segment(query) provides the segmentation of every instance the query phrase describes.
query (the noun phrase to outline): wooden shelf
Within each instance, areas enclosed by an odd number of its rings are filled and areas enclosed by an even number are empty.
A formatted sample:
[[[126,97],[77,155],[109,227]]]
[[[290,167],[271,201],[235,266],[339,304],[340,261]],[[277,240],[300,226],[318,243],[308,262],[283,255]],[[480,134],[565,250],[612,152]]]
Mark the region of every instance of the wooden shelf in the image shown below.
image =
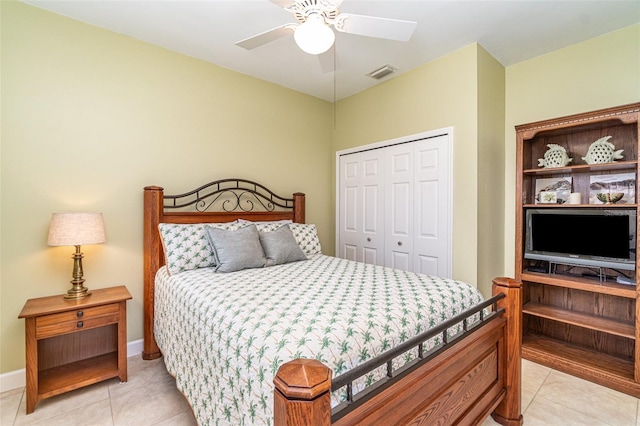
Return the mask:
[[[522,281],[530,281],[543,284],[556,286],[616,296],[632,299],[636,300],[636,286],[619,284],[608,281],[601,283],[597,279],[585,277],[574,277],[566,275],[550,275],[545,273],[529,272],[523,272],[521,276]]]
[[[640,384],[634,380],[634,364],[633,359],[622,359],[546,337],[529,333],[523,336],[522,358],[526,359],[567,373],[640,398]]]
[[[619,336],[635,340],[635,324],[631,324],[595,316],[567,310],[548,305],[529,302],[523,306],[523,313],[585,328]]]
[[[558,174],[568,174],[580,172],[589,173],[594,172],[618,170],[631,170],[636,169],[639,161],[621,161],[621,162],[598,164],[588,164],[551,168],[543,168],[527,169],[523,170],[523,174],[528,175],[538,176]]]
[[[119,376],[118,361],[118,352],[114,352],[86,359],[41,371],[39,373],[39,387],[38,392],[40,398],[46,398],[115,377]]]

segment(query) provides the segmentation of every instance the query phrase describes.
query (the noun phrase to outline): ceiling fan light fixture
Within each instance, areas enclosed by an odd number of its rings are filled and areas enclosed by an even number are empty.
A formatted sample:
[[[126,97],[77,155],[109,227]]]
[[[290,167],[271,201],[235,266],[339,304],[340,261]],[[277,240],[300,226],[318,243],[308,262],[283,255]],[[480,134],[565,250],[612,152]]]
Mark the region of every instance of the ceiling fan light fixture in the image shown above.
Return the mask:
[[[295,30],[294,34],[294,38],[297,44],[304,52],[315,55],[323,53],[330,49],[335,40],[335,34],[325,22],[324,18],[319,14],[313,13],[308,16],[306,21],[298,26]]]

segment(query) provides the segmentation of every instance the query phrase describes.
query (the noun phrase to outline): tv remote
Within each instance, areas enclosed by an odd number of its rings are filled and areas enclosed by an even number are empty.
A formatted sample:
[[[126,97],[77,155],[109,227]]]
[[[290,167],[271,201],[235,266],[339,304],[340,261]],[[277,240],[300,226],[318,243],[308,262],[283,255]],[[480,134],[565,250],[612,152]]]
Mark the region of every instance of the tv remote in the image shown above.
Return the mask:
[[[635,280],[626,277],[622,275],[620,275],[616,278],[616,282],[620,284],[629,285],[636,285]]]

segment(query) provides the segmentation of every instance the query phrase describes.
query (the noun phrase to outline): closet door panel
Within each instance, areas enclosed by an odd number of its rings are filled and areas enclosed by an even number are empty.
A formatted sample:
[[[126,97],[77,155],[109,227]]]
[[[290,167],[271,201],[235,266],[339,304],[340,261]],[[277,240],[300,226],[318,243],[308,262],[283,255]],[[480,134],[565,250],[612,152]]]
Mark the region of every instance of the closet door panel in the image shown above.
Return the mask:
[[[386,222],[385,237],[385,265],[395,268],[410,271],[414,269],[413,260],[413,199],[414,185],[413,181],[414,167],[414,148],[412,143],[406,143],[385,148],[387,166],[386,170],[385,215]]]
[[[348,244],[344,244],[343,247],[343,253],[342,257],[349,260],[357,260],[357,256],[358,250],[357,246],[352,245]]]
[[[417,272],[446,277],[450,276],[448,223],[450,214],[447,187],[448,176],[447,165],[449,152],[448,141],[448,136],[440,136],[416,142],[415,163],[415,203],[414,256]]]
[[[425,274],[429,275],[438,276],[439,275],[438,268],[438,259],[434,257],[419,255],[417,255],[418,260],[416,263],[417,266],[416,271]]]
[[[416,200],[417,202],[417,210],[416,237],[426,239],[438,239],[438,215],[439,217],[438,207],[439,189],[437,180],[423,180],[418,182],[416,186],[417,192]]]
[[[406,252],[402,252],[398,250],[392,250],[391,253],[391,261],[390,259],[391,264],[387,264],[386,266],[406,271],[413,271],[410,269],[410,265],[412,262],[411,254]]]
[[[379,158],[377,152],[368,151],[340,157],[339,168],[340,189],[339,200],[341,211],[339,215],[339,239],[338,256],[352,260],[381,265],[384,263],[384,234],[382,230],[384,226],[384,211],[382,205],[384,174],[384,165],[383,160]]]
[[[368,264],[372,264],[379,265],[383,266],[383,259],[381,259],[382,255],[377,248],[363,247],[362,252],[363,250],[363,262]]]
[[[379,185],[376,184],[372,185],[366,185],[363,189],[363,204],[364,208],[362,212],[363,218],[363,232],[374,235],[381,231],[380,230],[380,220],[379,216],[380,212],[378,206],[378,204],[382,202]]]
[[[358,249],[357,244],[359,228],[358,219],[360,207],[359,206],[359,197],[358,178],[360,165],[356,158],[350,157],[345,157],[343,162],[341,158],[340,167],[341,171],[340,175],[341,181],[340,205],[342,210],[340,214],[340,239],[339,256],[351,260],[358,260]]]
[[[364,208],[362,212],[363,230],[361,238],[362,246],[361,250],[362,254],[361,259],[364,263],[380,265],[384,265],[384,258],[383,253],[384,249],[383,245],[383,220],[379,206],[382,201],[382,197],[380,185],[375,183],[363,187],[363,204]]]

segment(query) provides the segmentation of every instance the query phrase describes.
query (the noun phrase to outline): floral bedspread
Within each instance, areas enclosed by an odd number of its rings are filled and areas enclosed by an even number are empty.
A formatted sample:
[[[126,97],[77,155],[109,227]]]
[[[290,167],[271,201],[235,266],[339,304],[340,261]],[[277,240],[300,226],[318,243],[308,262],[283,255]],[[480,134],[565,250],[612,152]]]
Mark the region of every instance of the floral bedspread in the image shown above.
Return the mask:
[[[280,365],[294,358],[316,358],[330,367],[335,377],[349,369],[446,320],[483,301],[478,289],[457,281],[407,272],[315,254],[309,260],[265,268],[226,273],[215,273],[212,268],[197,269],[169,276],[164,267],[158,271],[155,290],[155,335],[169,372],[176,377],[177,386],[186,396],[199,423],[203,425],[273,425],[273,378]],[[377,379],[373,372],[359,386],[364,386]],[[334,406],[343,397],[338,390],[333,397]]]

